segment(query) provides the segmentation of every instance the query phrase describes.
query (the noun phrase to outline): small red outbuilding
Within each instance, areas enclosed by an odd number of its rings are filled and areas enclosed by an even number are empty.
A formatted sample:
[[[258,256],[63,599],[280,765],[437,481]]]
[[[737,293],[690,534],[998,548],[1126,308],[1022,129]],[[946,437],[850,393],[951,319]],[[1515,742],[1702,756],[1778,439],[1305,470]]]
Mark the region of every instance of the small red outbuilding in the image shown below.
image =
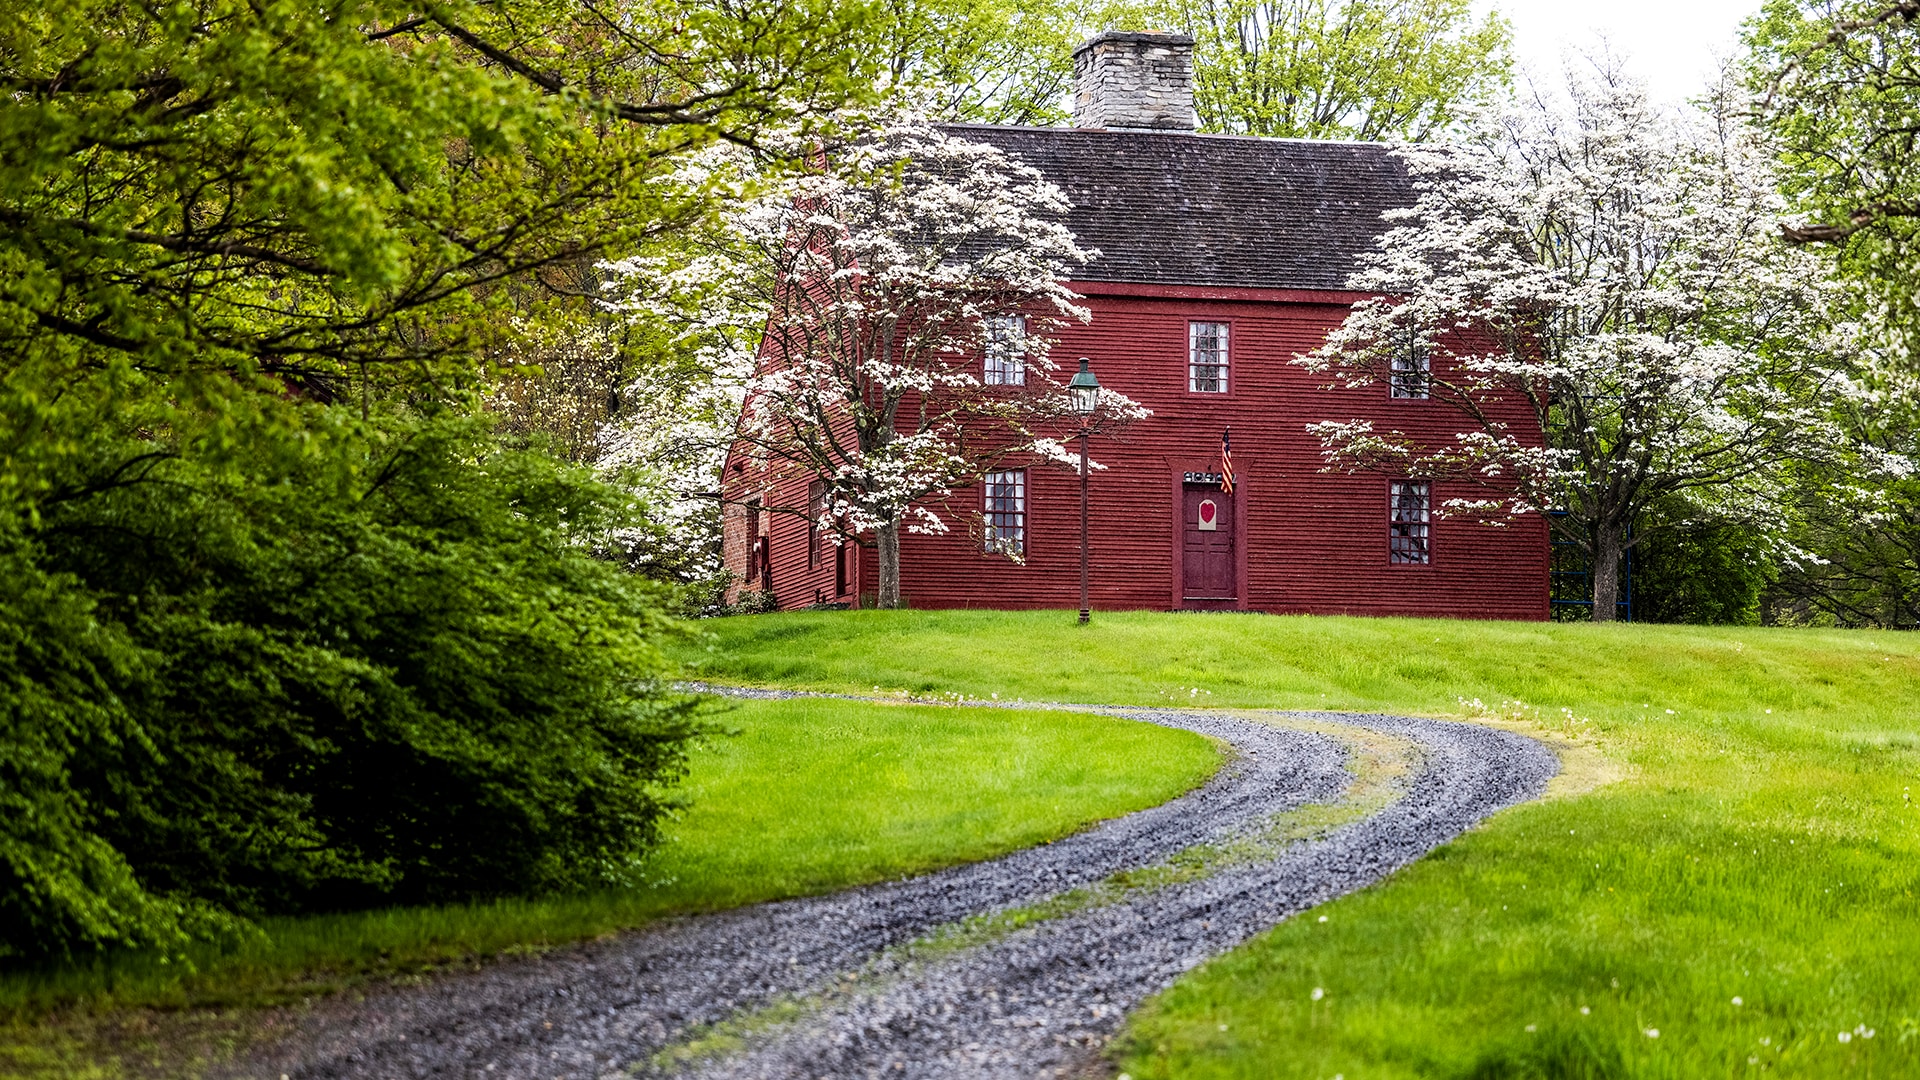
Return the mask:
[[[1121,436],[1094,440],[1090,511],[1091,599],[1094,609],[1190,609],[1547,619],[1549,548],[1544,522],[1526,517],[1498,527],[1433,514],[1448,497],[1484,497],[1484,489],[1363,474],[1327,473],[1309,423],[1372,419],[1378,428],[1449,441],[1459,422],[1441,403],[1425,399],[1418,372],[1387,386],[1337,390],[1291,361],[1317,348],[1360,295],[1343,289],[1356,258],[1384,228],[1381,214],[1413,201],[1406,173],[1385,145],[1207,135],[1193,131],[1190,39],[1162,34],[1102,34],[1080,48],[1075,128],[956,125],[954,133],[992,144],[1042,171],[1073,203],[1067,222],[1083,245],[1101,253],[1072,284],[1094,317],[1061,333],[1052,355],[1090,358],[1100,381],[1153,411]],[[976,500],[985,530],[901,536],[903,600],[915,608],[1077,608],[1080,504],[1077,476],[1055,465],[998,472],[948,504]],[[755,514],[746,476],[729,469],[725,558],[744,588],[771,591],[783,608],[869,599],[877,576],[872,548],[836,548],[800,517]],[[1539,436],[1530,410],[1488,401],[1522,438]],[[1222,436],[1231,429],[1232,486],[1222,485]],[[805,491],[768,498],[767,504],[808,505]]]

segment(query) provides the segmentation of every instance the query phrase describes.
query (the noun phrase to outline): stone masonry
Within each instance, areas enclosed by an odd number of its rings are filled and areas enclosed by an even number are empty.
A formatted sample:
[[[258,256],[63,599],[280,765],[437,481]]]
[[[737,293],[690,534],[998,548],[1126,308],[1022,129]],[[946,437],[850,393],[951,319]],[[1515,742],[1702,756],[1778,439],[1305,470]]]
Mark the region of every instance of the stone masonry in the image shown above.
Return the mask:
[[[1196,130],[1197,118],[1193,103],[1193,38],[1182,34],[1108,31],[1087,40],[1074,52],[1075,78],[1074,123],[1075,127],[1129,130]]]

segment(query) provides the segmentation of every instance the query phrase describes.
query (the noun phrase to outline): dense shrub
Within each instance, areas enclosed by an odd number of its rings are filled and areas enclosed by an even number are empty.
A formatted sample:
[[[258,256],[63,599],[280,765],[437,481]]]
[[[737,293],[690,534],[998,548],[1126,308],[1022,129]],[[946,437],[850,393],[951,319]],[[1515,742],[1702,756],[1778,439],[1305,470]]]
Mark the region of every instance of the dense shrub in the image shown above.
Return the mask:
[[[0,555],[0,672],[0,957],[29,960],[116,945],[160,948],[242,926],[244,917],[391,902],[435,901],[570,889],[624,881],[651,842],[697,722],[688,700],[671,692],[657,641],[671,629],[662,588],[593,556],[595,544],[633,521],[621,495],[536,449],[503,445],[479,419],[455,417],[367,425],[338,409],[312,407],[298,428],[250,433],[246,451],[96,434],[93,461],[148,463],[69,486],[86,497],[42,499],[38,519],[9,520]]]
[[[1758,625],[1762,620],[1762,597],[1778,575],[1778,559],[1756,530],[1740,526],[1709,526],[1652,533],[1634,550],[1632,584],[1634,618],[1639,621],[1717,625]]]

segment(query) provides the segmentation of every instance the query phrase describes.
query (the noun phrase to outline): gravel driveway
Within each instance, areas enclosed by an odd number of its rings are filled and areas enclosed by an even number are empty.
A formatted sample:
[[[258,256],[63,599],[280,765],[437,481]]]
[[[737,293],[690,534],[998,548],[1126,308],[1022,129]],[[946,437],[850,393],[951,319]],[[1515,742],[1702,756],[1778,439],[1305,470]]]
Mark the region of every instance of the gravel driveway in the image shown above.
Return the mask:
[[[425,986],[324,1003],[303,1021],[301,1034],[236,1064],[233,1075],[276,1077],[595,1077],[633,1074],[714,1077],[1020,1077],[1081,1075],[1130,1009],[1193,967],[1295,913],[1378,880],[1501,808],[1537,795],[1558,767],[1552,752],[1524,737],[1464,723],[1333,713],[1224,714],[1170,709],[1098,709],[1105,713],[1192,730],[1228,742],[1237,753],[1213,780],[1187,795],[1044,846],[899,882],[662,923],[610,940],[501,963]],[[1413,764],[1383,809],[1302,837],[1297,818],[1348,793],[1351,736],[1398,745]]]

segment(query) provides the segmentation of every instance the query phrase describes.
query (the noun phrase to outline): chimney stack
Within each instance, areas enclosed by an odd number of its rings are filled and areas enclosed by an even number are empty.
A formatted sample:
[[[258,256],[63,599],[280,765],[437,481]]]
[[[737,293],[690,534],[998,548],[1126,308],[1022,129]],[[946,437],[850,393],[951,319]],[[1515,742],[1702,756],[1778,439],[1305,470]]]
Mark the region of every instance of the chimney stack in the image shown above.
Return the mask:
[[[1074,53],[1075,85],[1073,120],[1075,127],[1132,130],[1196,131],[1197,119],[1193,104],[1193,38],[1184,34],[1108,31],[1087,40]]]

